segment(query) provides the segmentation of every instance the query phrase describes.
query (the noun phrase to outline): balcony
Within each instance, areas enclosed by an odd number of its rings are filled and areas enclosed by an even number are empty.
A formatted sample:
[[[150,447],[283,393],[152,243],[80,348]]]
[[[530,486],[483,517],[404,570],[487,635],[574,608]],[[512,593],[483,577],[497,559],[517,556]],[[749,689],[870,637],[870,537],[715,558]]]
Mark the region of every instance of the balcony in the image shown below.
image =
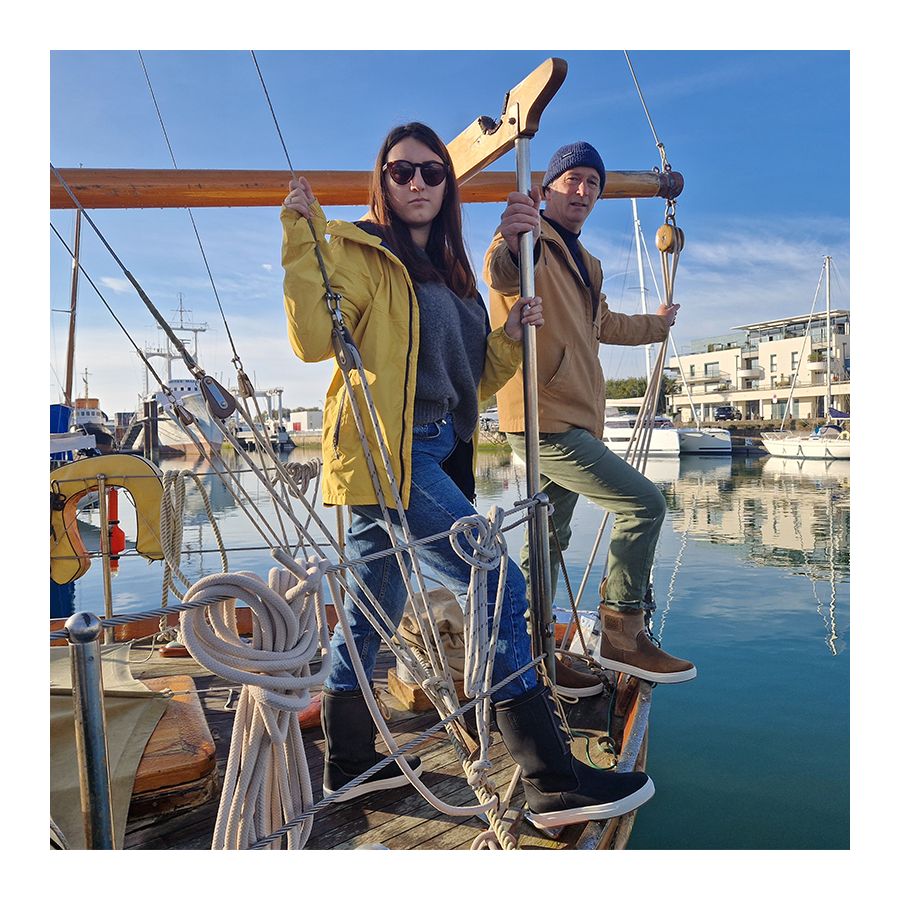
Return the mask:
[[[684,381],[689,385],[718,382],[722,379],[722,374],[717,372],[715,373],[700,373],[692,375],[685,374]]]
[[[763,368],[760,366],[746,366],[746,367],[738,369],[737,374],[738,378],[743,379],[759,379],[763,377],[765,373]]]

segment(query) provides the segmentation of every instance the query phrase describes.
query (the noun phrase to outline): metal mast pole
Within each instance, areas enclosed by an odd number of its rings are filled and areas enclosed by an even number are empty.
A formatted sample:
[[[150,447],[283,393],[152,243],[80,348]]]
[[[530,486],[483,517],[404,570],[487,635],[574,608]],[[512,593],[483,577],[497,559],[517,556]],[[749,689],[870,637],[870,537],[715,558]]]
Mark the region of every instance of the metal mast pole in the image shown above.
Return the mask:
[[[635,235],[635,241],[637,257],[642,313],[647,315],[646,289],[645,284],[643,262],[642,243],[640,223],[638,215],[636,198],[632,198],[633,219]],[[645,356],[647,385],[649,389],[651,377],[651,348],[649,344],[645,344]]]
[[[826,362],[826,387],[824,416],[827,419],[829,415],[829,410],[832,404],[831,391],[831,370],[832,336],[830,320],[831,291],[830,287],[831,281],[831,257],[826,255],[825,260],[826,288],[826,331],[827,339]]]
[[[555,645],[550,576],[549,543],[549,515],[546,505],[539,505],[528,523],[530,608],[533,646],[536,655],[546,654],[545,664],[551,680],[555,681]],[[526,484],[528,496],[533,497],[540,492],[539,446],[539,432],[536,331],[534,325],[525,325],[523,337],[523,369],[526,459]],[[520,295],[530,297],[535,295],[534,261],[534,235],[529,232],[519,235]],[[515,140],[517,191],[528,194],[531,188],[530,137],[522,136]]]
[[[73,266],[71,283],[70,312],[67,353],[65,393],[64,403],[67,407],[71,407],[73,398],[74,360],[76,312],[79,265],[81,221],[81,210],[76,210],[73,255]]]

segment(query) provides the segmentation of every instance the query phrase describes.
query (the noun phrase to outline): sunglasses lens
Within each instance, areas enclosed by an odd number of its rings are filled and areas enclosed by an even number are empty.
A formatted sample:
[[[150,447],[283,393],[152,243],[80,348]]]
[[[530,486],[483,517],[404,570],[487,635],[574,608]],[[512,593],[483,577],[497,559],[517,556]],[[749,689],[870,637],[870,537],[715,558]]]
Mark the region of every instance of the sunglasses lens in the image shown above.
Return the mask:
[[[413,177],[415,172],[415,168],[411,163],[401,160],[386,164],[390,176],[394,182],[400,185],[406,185]]]
[[[426,185],[431,186],[436,186],[440,184],[445,180],[447,172],[443,163],[433,162],[424,164],[421,168],[422,178]]]

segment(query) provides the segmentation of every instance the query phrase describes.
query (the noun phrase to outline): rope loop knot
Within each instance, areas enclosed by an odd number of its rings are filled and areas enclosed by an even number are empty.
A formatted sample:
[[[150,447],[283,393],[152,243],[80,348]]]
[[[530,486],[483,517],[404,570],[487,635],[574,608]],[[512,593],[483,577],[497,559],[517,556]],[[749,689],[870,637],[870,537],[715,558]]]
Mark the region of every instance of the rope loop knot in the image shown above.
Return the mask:
[[[506,541],[501,529],[505,511],[494,505],[485,517],[478,514],[462,517],[454,522],[449,535],[450,543],[457,555],[475,569],[486,571],[496,569],[506,554]]]

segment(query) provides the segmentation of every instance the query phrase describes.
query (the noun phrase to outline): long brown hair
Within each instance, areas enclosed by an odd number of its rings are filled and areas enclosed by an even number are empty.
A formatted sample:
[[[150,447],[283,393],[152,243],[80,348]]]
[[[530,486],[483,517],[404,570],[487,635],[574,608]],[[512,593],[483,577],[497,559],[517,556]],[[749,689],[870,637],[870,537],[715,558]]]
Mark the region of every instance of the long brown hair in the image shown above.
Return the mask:
[[[378,152],[373,172],[370,196],[370,217],[385,229],[387,239],[407,269],[413,281],[422,282],[441,280],[460,297],[474,297],[477,292],[476,281],[467,254],[462,232],[462,220],[458,186],[450,155],[444,143],[430,127],[418,122],[412,122],[392,128]],[[423,259],[412,239],[408,228],[392,210],[385,185],[388,174],[382,170],[389,152],[396,144],[408,137],[417,140],[437,154],[449,169],[442,206],[432,223],[425,251],[428,259]]]

